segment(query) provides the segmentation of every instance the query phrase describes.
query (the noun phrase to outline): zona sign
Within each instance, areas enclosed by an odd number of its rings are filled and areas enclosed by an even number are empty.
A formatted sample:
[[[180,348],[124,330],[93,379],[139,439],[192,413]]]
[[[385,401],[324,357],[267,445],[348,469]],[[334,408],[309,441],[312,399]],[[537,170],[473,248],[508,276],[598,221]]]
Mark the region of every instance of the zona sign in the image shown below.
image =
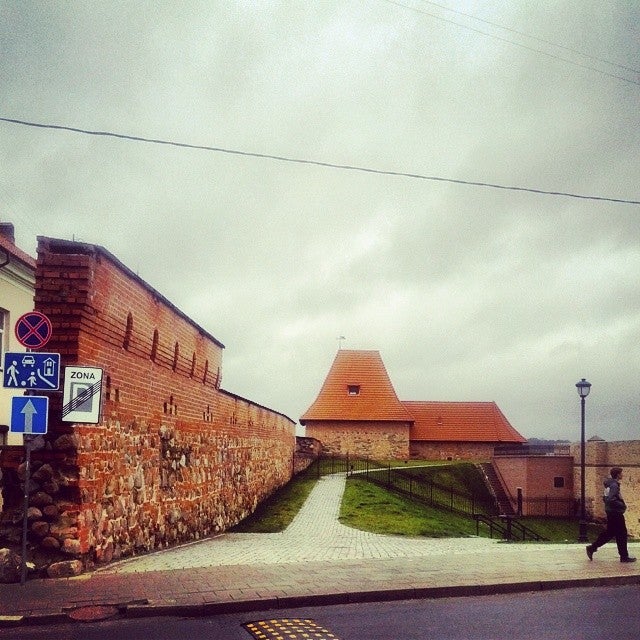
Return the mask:
[[[19,343],[25,347],[35,349],[43,347],[50,339],[52,335],[52,324],[48,317],[41,313],[36,311],[32,311],[22,315],[17,321],[15,327],[15,335]]]

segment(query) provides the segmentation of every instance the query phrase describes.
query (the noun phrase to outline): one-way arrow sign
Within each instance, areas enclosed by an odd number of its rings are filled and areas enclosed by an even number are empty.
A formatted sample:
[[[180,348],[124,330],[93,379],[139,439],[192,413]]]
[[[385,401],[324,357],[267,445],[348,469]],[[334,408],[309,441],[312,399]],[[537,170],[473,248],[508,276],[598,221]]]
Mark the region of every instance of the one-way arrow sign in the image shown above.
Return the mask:
[[[14,396],[12,399],[12,405],[10,431],[12,433],[37,434],[43,434],[47,433],[48,419],[48,406],[49,398],[44,396]]]

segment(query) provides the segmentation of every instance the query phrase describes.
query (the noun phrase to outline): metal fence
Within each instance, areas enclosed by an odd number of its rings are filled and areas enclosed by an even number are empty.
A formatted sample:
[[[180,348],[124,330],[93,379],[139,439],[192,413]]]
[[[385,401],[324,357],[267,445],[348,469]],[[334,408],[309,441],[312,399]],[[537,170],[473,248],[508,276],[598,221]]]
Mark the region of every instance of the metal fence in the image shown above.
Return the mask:
[[[500,514],[501,510],[495,497],[487,497],[464,493],[451,486],[444,485],[430,479],[413,475],[420,467],[391,467],[390,463],[347,456],[341,457],[328,457],[320,456],[304,473],[319,477],[324,474],[343,473],[355,475],[375,484],[406,496],[421,503],[439,507],[469,516],[483,515],[496,516]],[[574,517],[578,512],[577,500],[543,496],[545,497],[511,499],[516,514],[526,516],[561,517]]]
[[[394,468],[388,463],[384,463],[369,459],[352,458],[346,457],[319,457],[306,472],[319,477],[324,474],[344,472],[358,477],[422,503],[447,509],[464,515],[473,516],[477,514],[496,515],[500,512],[495,498],[484,498],[462,492],[451,486],[446,486],[430,479],[415,476],[411,470],[419,467]]]
[[[436,506],[458,513],[471,516],[479,514],[497,515],[499,511],[496,499],[489,499],[467,494],[459,491],[453,487],[440,484],[432,480],[414,476],[408,469],[389,468],[369,469],[362,473],[363,478],[385,488],[404,495],[412,499],[431,506]]]
[[[571,498],[555,498],[547,496],[542,497],[524,498],[521,501],[516,498],[516,513],[520,515],[529,516],[554,517],[574,517],[578,515],[579,509],[579,501]]]

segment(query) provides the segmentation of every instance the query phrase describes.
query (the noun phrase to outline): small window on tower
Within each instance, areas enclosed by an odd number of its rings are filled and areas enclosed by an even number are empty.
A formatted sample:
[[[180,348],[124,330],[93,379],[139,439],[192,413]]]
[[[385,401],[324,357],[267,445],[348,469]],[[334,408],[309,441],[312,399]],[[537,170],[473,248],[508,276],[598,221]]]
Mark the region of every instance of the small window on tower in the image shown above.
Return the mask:
[[[348,385],[348,394],[351,396],[355,396],[359,395],[360,391],[360,385]]]

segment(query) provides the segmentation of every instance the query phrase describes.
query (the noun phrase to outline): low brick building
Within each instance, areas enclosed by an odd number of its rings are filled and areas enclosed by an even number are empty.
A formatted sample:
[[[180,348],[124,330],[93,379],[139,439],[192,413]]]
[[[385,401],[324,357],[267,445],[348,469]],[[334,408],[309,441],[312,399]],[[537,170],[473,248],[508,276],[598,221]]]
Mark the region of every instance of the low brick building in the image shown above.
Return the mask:
[[[515,513],[526,516],[572,516],[578,513],[579,501],[575,499],[575,491],[574,478],[573,471],[574,459],[571,455],[549,454],[538,454],[529,450],[519,455],[500,454],[495,457],[492,462],[493,467]]]
[[[43,566],[62,557],[87,565],[204,537],[232,526],[255,509],[260,501],[292,477],[296,423],[286,416],[221,388],[223,344],[193,321],[101,246],[39,237],[35,289],[35,308],[50,318],[54,335],[44,350],[61,354],[62,364],[93,367],[103,369],[102,405],[98,425],[64,422],[61,393],[50,393],[49,427],[42,449],[33,453],[33,482],[29,499],[29,554]],[[24,474],[21,447],[2,455],[5,500],[0,533],[10,542],[20,538],[21,484]]]
[[[305,426],[307,435],[321,441],[325,453],[340,455],[348,454],[383,459],[466,459],[487,460],[492,458],[494,447],[499,444],[518,445],[526,441],[511,425],[494,402],[452,402],[400,401],[397,395],[378,351],[339,350],[316,399],[299,420]]]

